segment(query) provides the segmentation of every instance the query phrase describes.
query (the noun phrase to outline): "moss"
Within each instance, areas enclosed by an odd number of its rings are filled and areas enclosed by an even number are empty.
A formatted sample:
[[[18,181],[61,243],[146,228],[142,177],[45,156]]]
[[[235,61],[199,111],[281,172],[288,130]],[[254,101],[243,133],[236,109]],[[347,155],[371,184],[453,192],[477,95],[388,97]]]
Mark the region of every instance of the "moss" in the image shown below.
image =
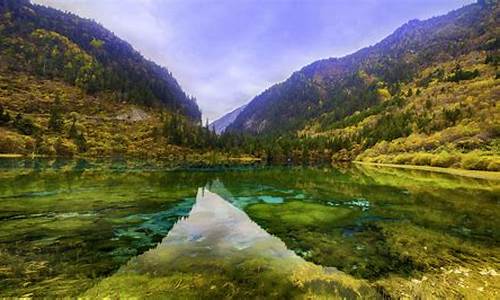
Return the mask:
[[[301,201],[292,201],[281,205],[265,204],[257,204],[249,206],[247,210],[250,215],[257,219],[267,220],[278,223],[287,224],[286,226],[297,227],[321,227],[333,224],[341,225],[343,220],[350,218],[356,213],[349,209],[340,207],[329,207],[322,205],[313,203],[309,203]]]

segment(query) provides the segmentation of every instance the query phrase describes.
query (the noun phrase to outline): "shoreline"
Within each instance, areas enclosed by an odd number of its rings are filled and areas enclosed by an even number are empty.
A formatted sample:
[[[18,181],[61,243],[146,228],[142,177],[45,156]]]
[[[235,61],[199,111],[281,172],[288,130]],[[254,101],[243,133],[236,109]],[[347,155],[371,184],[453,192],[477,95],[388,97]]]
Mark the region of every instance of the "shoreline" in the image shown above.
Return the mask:
[[[26,157],[26,155],[20,154],[1,154],[0,152],[0,158],[21,158]]]
[[[409,165],[395,164],[377,163],[358,161],[352,161],[353,164],[377,167],[385,167],[401,169],[412,170],[427,171],[458,176],[480,179],[489,180],[500,181],[500,172],[462,169],[427,166]],[[39,158],[47,158],[47,156],[41,155],[28,155],[12,153],[6,154],[0,153],[0,158],[26,158],[30,159]],[[261,162],[261,159],[248,157],[229,157],[226,161],[244,163],[244,164]],[[74,157],[69,159],[81,158],[85,159],[88,157],[83,156],[81,157]],[[197,160],[192,162],[198,162]]]
[[[358,161],[353,161],[354,164],[379,167],[386,167],[403,169],[412,170],[429,171],[458,176],[480,179],[500,181],[500,172],[474,170],[450,168],[428,166],[406,165],[396,164],[374,163]]]

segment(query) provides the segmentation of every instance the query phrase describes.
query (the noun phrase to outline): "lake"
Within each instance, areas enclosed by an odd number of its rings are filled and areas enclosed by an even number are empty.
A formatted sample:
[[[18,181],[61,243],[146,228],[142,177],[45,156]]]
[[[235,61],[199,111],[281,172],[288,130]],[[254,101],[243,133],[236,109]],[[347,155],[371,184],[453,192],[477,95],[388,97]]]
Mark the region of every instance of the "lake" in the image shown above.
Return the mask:
[[[233,298],[364,298],[433,296],[438,297],[458,296],[496,299],[500,292],[500,181],[489,181],[429,172],[358,166],[340,168],[284,167],[259,167],[192,169],[175,169],[157,162],[125,161],[46,160],[0,159],[0,297],[51,297],[74,296],[98,297]]]

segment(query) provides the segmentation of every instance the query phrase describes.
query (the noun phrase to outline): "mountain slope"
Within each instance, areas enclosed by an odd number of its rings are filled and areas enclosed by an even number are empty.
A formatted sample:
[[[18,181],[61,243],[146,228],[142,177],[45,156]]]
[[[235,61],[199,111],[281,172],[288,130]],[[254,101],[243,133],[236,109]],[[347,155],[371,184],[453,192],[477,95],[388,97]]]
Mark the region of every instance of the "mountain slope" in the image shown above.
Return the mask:
[[[127,43],[121,40],[112,33],[95,22],[50,8],[31,4],[26,0],[1,0],[0,5],[0,60],[5,71],[26,73],[49,79],[61,79],[71,85],[76,85],[88,93],[93,94],[105,91],[111,91],[117,100],[123,100],[148,106],[159,106],[173,112],[178,112],[195,121],[200,121],[201,114],[194,100],[187,96],[172,75],[167,70],[144,58]]]
[[[410,81],[422,70],[434,63],[448,61],[474,50],[479,50],[498,46],[496,27],[497,4],[483,4],[469,5],[445,15],[424,21],[412,20],[397,30],[391,35],[379,43],[342,58],[334,58],[318,61],[293,74],[289,79],[273,86],[253,99],[230,126],[228,130],[234,132],[246,132],[256,134],[275,134],[300,130],[312,119],[328,114],[327,123],[336,122],[353,113],[376,105],[388,98],[401,93],[401,85]]]
[[[224,115],[210,124],[209,126],[210,130],[214,130],[216,134],[220,134],[224,132],[229,125],[231,125],[238,116],[244,109],[247,105],[244,105]]]
[[[94,157],[119,156],[172,157],[182,161],[193,155],[199,155],[199,150],[210,144],[211,133],[200,126],[201,113],[194,99],[185,93],[172,75],[167,70],[144,58],[126,42],[95,22],[50,8],[34,5],[24,0],[1,0],[0,5],[0,154],[15,154],[53,156],[71,156],[76,155]]]

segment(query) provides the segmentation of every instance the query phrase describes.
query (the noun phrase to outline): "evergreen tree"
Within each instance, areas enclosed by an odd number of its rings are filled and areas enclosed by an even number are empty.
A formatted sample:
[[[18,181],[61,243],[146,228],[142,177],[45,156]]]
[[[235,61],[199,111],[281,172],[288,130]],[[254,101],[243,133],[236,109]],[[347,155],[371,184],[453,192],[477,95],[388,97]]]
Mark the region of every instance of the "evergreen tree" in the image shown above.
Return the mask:
[[[62,107],[60,97],[61,96],[57,95],[50,111],[50,116],[48,124],[48,129],[53,131],[56,132],[60,132],[63,130],[64,122],[62,115]]]
[[[5,111],[4,110],[3,106],[0,104],[0,125],[5,124],[6,124],[11,121],[11,117],[9,113]]]
[[[72,120],[72,124],[69,130],[69,137],[73,139],[76,139],[78,135],[78,131],[76,127],[76,123],[78,118],[78,114],[74,112],[72,112],[71,115]]]
[[[83,133],[79,133],[81,134],[77,134],[74,140],[79,152],[81,152],[82,153],[87,151],[87,142]]]

